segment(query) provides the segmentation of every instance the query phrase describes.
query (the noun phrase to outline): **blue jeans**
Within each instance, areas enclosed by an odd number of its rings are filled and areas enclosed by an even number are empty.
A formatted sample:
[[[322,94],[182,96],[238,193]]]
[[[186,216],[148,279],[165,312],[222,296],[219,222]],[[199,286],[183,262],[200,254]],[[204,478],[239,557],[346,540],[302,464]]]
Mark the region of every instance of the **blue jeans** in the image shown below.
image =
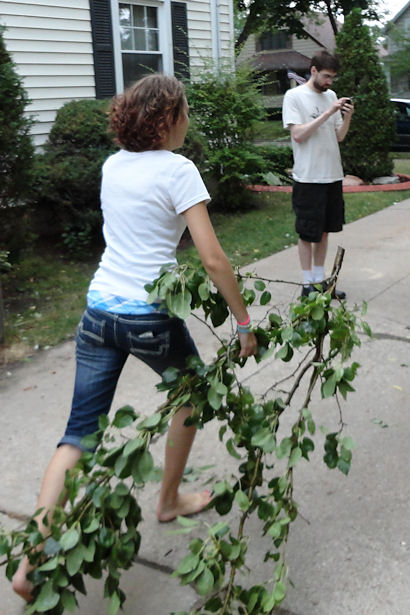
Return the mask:
[[[140,359],[160,375],[167,367],[185,368],[187,356],[198,355],[196,347],[183,320],[160,313],[154,313],[139,315],[120,315],[87,308],[79,324],[76,337],[76,375],[71,412],[64,435],[58,445],[71,444],[85,451],[81,441],[84,436],[98,431],[98,419],[101,414],[109,412],[118,380],[127,357],[131,354]]]

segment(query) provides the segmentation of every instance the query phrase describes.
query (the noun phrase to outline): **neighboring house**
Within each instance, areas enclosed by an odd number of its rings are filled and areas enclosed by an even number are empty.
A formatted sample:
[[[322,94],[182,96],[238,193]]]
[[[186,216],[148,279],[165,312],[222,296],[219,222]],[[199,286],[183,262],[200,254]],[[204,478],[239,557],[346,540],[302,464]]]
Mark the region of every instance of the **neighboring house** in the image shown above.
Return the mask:
[[[268,109],[282,106],[283,95],[289,87],[293,87],[296,83],[293,79],[289,79],[287,74],[289,70],[305,78],[309,77],[310,58],[319,50],[325,48],[331,51],[335,46],[335,38],[328,17],[318,15],[305,20],[305,30],[310,34],[309,38],[299,39],[294,35],[288,35],[285,31],[268,32],[260,34],[251,34],[244,44],[237,59],[238,64],[245,63],[259,74],[266,76],[266,83],[262,89],[265,99],[265,105]]]
[[[7,48],[15,62],[31,101],[28,112],[34,116],[33,138],[36,145],[44,143],[51,128],[57,110],[66,102],[73,99],[96,98],[109,98],[150,70],[159,71],[185,78],[194,77],[209,59],[217,62],[223,59],[233,62],[233,15],[232,0],[191,0],[184,2],[169,0],[63,0],[0,0],[0,24],[6,26],[4,37]]]
[[[387,53],[381,58],[383,62],[391,93],[393,97],[410,98],[410,74],[398,76],[391,76],[389,69],[388,62],[386,62],[386,58],[398,50],[397,43],[389,36],[389,32],[393,27],[410,36],[410,0],[389,22],[386,28]]]

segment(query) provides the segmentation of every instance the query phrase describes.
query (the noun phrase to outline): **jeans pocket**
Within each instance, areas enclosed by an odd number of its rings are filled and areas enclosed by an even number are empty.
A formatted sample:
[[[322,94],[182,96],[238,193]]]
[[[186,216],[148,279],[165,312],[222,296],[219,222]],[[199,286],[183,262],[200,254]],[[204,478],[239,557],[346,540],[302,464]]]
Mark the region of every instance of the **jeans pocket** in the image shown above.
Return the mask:
[[[129,347],[129,352],[135,356],[139,356],[142,358],[155,358],[166,357],[169,352],[170,344],[170,331],[155,332],[150,330],[139,334],[128,332],[127,336]]]
[[[85,311],[78,326],[76,338],[84,342],[95,345],[103,346],[105,341],[105,328],[106,322],[103,318],[99,319],[95,317],[87,311]]]

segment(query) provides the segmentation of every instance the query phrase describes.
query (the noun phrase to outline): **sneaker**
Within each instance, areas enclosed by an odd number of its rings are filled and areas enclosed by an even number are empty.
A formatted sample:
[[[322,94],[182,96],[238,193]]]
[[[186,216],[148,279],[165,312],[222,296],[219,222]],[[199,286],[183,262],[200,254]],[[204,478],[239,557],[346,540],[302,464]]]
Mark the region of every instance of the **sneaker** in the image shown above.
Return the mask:
[[[345,292],[341,290],[336,290],[338,289],[334,288],[331,295],[333,299],[343,300],[346,298],[346,294]],[[321,284],[324,292],[327,290],[327,284],[324,280]]]
[[[307,285],[303,285],[301,295],[299,296],[304,297],[308,297],[311,292],[323,292],[323,290],[321,291],[319,287],[318,289],[316,286],[320,286],[322,284],[320,283],[315,284],[317,285],[311,284]]]
[[[313,284],[305,285],[302,288],[301,297],[307,297],[312,292],[326,292],[327,288],[327,284],[324,280],[323,282],[318,282]],[[344,291],[333,289],[332,294],[333,299],[343,300],[346,298],[346,294]],[[322,290],[319,289],[320,285],[322,288]]]

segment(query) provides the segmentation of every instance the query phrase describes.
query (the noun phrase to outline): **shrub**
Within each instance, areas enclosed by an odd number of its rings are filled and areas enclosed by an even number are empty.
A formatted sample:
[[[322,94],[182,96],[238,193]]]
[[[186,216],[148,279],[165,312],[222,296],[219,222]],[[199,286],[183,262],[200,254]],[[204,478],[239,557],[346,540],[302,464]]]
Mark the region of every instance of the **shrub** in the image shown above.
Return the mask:
[[[392,156],[389,152],[395,134],[393,110],[389,100],[387,83],[368,27],[363,25],[360,10],[354,10],[345,20],[343,27],[337,37],[337,52],[341,60],[340,76],[338,78],[336,88],[339,96],[350,96],[354,98],[355,109],[349,132],[341,147],[344,169],[345,173],[357,175],[367,181],[379,176],[390,175],[393,168]]]
[[[254,168],[263,164],[263,160],[253,147],[253,123],[264,116],[265,112],[258,86],[248,69],[244,67],[238,68],[236,72],[232,71],[231,67],[223,66],[218,69],[212,66],[203,71],[196,80],[187,85],[187,96],[192,115],[195,119],[196,130],[204,137],[205,163],[198,166],[211,189],[214,204],[225,211],[238,209],[248,203],[249,199],[246,189],[249,174],[254,172]]]
[[[101,166],[108,155],[115,151],[116,147],[108,133],[108,120],[106,115],[107,101],[95,100],[69,101],[59,109],[43,153],[37,156],[35,166],[35,194],[41,214],[40,218],[42,227],[47,226],[52,234],[64,234],[65,245],[72,255],[79,255],[94,239],[101,226],[100,199]],[[77,236],[79,245],[75,246]]]
[[[10,251],[11,260],[17,259],[21,250],[27,243],[27,198],[31,188],[31,173],[34,149],[30,135],[31,119],[24,114],[29,101],[21,80],[16,71],[15,66],[6,49],[3,37],[4,29],[0,27],[0,184],[0,248]]]

